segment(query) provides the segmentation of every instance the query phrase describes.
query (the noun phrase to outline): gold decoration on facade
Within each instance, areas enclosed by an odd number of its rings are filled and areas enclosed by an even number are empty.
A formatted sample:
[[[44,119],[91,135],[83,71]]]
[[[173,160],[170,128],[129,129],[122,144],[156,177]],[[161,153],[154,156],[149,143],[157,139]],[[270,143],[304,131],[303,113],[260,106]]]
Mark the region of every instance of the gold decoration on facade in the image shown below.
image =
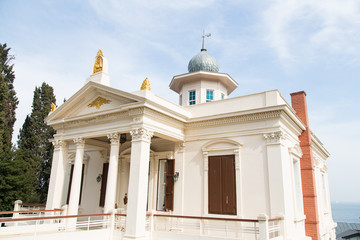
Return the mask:
[[[93,74],[98,73],[96,72],[101,72],[103,69],[103,57],[104,57],[101,49],[99,49],[97,53],[96,59],[94,65],[93,70]]]
[[[140,90],[147,90],[151,91],[150,83],[147,77],[146,77],[141,86]]]
[[[88,107],[94,107],[95,105],[96,109],[99,109],[102,105],[107,104],[109,104],[111,101],[101,97],[97,97],[94,101],[89,104]]]
[[[53,103],[51,103],[51,108],[50,112],[54,112],[56,109],[56,105]]]

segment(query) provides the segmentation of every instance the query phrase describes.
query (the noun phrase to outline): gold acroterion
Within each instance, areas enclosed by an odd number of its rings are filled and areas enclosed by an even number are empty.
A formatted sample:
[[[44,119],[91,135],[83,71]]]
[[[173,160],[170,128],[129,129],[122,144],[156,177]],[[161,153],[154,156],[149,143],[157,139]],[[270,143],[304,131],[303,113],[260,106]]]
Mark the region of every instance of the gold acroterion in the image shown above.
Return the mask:
[[[88,107],[94,107],[95,105],[96,109],[99,109],[102,105],[107,104],[109,104],[111,101],[101,97],[97,97],[94,101],[89,104]]]
[[[140,90],[147,90],[151,91],[150,83],[147,77],[146,77],[141,86]]]
[[[101,72],[103,69],[103,57],[104,57],[101,49],[99,49],[97,53],[97,54],[94,65],[93,70],[93,74],[98,73],[96,72]]]
[[[50,112],[54,112],[56,109],[56,105],[53,103],[51,103],[51,108]]]
[[[97,53],[97,56],[99,56],[99,55],[103,57],[104,57],[103,53],[101,49],[99,49]]]

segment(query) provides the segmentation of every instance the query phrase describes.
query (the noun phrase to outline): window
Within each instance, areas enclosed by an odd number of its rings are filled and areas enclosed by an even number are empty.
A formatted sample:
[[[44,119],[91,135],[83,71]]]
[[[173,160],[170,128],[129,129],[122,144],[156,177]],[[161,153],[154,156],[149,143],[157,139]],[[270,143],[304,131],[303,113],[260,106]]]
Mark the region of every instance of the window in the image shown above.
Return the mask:
[[[179,105],[182,105],[182,94],[180,94],[179,97]]]
[[[223,93],[221,93],[221,99],[223,100],[225,98],[225,94]]]
[[[189,105],[195,105],[196,103],[196,91],[194,90],[190,91],[189,92]]]
[[[158,187],[157,206],[157,210],[160,211],[173,210],[174,194],[174,178],[173,178],[175,171],[174,159],[160,159],[159,161],[158,176]]]
[[[293,168],[294,182],[295,200],[295,210],[297,215],[299,216],[303,215],[303,210],[302,203],[303,205],[302,196],[302,190],[301,179],[300,164],[300,160],[298,159],[293,159]]]
[[[104,163],[103,166],[102,177],[101,186],[100,195],[100,199],[99,206],[104,207],[105,201],[106,192],[107,180],[108,173],[109,163]]]
[[[223,214],[236,215],[236,194],[235,171],[235,155],[225,155],[223,156],[209,156],[208,161],[209,166],[208,181],[208,195],[209,207],[208,212],[214,214]]]
[[[211,90],[206,90],[206,102],[210,102],[213,101],[213,92],[215,91]]]

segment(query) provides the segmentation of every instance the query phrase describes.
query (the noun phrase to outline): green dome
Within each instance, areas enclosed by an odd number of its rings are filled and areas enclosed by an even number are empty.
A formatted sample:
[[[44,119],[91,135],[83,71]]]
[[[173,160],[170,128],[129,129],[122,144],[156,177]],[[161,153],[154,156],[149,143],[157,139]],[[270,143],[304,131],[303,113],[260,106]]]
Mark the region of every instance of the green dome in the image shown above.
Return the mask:
[[[201,52],[194,56],[190,61],[188,65],[188,72],[203,71],[217,72],[219,71],[219,67],[216,59],[207,52],[206,49],[201,49]]]

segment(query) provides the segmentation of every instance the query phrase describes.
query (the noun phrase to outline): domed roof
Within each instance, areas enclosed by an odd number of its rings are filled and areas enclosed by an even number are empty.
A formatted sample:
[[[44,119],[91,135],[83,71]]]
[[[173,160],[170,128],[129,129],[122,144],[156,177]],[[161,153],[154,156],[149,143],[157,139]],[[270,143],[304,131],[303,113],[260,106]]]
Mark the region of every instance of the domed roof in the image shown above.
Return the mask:
[[[194,56],[190,61],[188,65],[188,70],[189,72],[202,71],[219,72],[219,68],[217,60],[206,51],[207,50],[203,48],[202,50],[201,48],[201,52]]]

